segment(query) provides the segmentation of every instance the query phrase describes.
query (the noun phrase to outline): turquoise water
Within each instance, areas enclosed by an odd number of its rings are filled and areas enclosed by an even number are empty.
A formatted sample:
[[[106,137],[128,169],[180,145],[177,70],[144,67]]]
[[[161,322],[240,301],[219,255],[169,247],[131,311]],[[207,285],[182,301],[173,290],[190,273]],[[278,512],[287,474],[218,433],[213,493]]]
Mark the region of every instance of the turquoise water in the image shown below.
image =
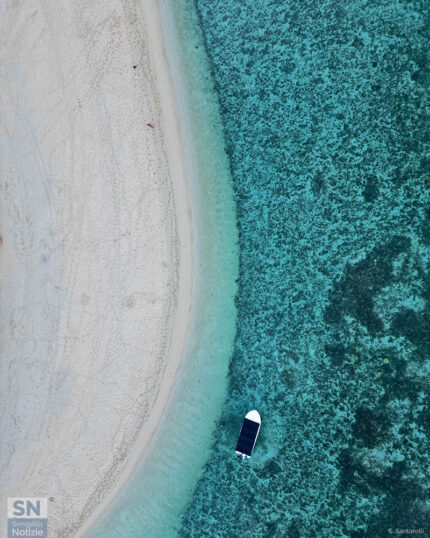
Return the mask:
[[[430,260],[430,68],[430,3],[421,1],[252,0],[195,0],[221,108],[234,185],[240,243],[237,336],[229,369],[228,390],[210,457],[182,520],[181,537],[384,537],[399,529],[425,529],[421,536],[430,536],[430,407]],[[234,457],[234,448],[243,415],[256,406],[264,421],[252,460],[241,462]]]
[[[133,480],[90,536],[117,537],[340,538],[385,537],[399,530],[425,529],[419,536],[430,536],[430,278],[430,68],[430,4],[422,1],[253,0],[169,0],[162,3],[171,62],[193,169],[193,196],[198,212],[200,267],[192,337],[178,385],[152,447]],[[264,420],[254,454],[250,461],[237,460],[233,450],[244,414],[255,406]],[[238,290],[233,308],[237,273],[236,222],[239,234]]]
[[[185,356],[173,393],[156,434],[132,478],[114,503],[86,536],[93,538],[168,538],[178,535],[181,516],[191,496],[205,462],[209,456],[219,412],[226,396],[228,366],[233,350],[236,321],[236,308],[234,300],[237,290],[238,266],[238,233],[229,162],[226,153],[217,97],[215,93],[196,12],[188,9],[188,0],[164,0],[160,5],[170,67],[180,114],[181,128],[190,176],[193,239],[196,249],[191,327]]]

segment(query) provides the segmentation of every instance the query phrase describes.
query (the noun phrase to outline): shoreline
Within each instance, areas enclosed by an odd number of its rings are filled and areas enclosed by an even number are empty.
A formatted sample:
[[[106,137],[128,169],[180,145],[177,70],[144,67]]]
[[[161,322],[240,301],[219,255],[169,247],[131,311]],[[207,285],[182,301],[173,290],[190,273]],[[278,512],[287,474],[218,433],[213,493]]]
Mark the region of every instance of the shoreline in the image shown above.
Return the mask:
[[[180,369],[189,330],[192,298],[193,278],[193,236],[191,208],[189,202],[189,188],[186,169],[186,164],[172,84],[165,54],[162,35],[160,15],[157,0],[150,0],[141,4],[143,24],[148,32],[148,39],[151,44],[149,51],[153,72],[158,82],[157,86],[159,101],[163,103],[165,110],[161,115],[164,123],[162,131],[165,135],[165,147],[169,161],[180,165],[179,181],[171,180],[171,184],[176,215],[178,238],[177,246],[178,254],[178,288],[176,292],[176,301],[177,305],[173,330],[171,336],[169,359],[165,369],[161,386],[153,408],[145,429],[140,431],[138,439],[133,447],[127,463],[115,485],[85,520],[81,524],[76,534],[76,538],[85,536],[101,516],[106,513],[132,475],[145,453],[162,419]],[[145,24],[144,20],[152,20],[153,24]],[[181,351],[174,352],[176,345]]]
[[[151,441],[121,492],[91,528],[87,538],[123,537],[145,535],[155,538],[176,538],[183,513],[210,454],[214,435],[227,391],[228,367],[233,350],[236,327],[236,300],[239,263],[237,220],[229,161],[225,151],[224,132],[220,114],[218,98],[213,86],[210,68],[196,11],[191,0],[162,0],[158,3],[165,54],[172,82],[177,113],[180,119],[180,136],[189,170],[190,201],[193,213],[194,249],[195,254],[191,322],[185,355],[163,417]]]

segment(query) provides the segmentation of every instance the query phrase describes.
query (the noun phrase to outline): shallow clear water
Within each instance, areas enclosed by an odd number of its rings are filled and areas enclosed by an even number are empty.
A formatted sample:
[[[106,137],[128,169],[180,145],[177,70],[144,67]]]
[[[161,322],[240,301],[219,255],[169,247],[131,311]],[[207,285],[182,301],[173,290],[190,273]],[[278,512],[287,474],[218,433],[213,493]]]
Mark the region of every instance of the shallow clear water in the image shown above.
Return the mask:
[[[226,395],[228,366],[233,350],[236,322],[236,308],[234,300],[237,290],[238,266],[238,233],[231,179],[217,97],[213,85],[196,13],[188,0],[163,0],[160,4],[167,47],[168,57],[181,119],[181,130],[190,171],[191,204],[194,237],[196,249],[191,327],[186,352],[177,382],[160,425],[143,459],[119,497],[87,535],[92,538],[166,538],[177,536],[180,526],[180,517],[190,499],[204,464],[208,457],[219,412]]]
[[[430,536],[430,407],[430,260],[430,116],[430,8],[428,2],[304,0],[195,0],[219,97],[233,177],[240,239],[240,266],[237,335],[229,372],[229,386],[212,452],[181,523],[180,537],[380,537],[389,535],[389,529],[425,529],[423,536]],[[255,406],[263,418],[260,436],[252,459],[244,462],[235,459],[234,448],[243,415]]]

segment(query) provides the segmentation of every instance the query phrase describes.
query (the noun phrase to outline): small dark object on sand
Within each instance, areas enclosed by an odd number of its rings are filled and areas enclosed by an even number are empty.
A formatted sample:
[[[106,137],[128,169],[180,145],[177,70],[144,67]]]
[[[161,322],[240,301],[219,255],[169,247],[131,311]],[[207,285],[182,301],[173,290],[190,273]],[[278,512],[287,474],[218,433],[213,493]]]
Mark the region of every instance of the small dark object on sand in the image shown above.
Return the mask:
[[[154,127],[151,123],[147,123],[147,126],[151,128],[155,128]]]

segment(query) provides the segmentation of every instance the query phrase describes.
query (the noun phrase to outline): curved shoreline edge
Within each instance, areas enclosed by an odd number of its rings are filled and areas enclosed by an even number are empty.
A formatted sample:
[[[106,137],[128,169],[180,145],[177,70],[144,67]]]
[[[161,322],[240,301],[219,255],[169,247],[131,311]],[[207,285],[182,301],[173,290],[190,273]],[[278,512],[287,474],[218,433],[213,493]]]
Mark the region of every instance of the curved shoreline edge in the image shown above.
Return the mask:
[[[234,299],[237,291],[238,263],[238,233],[229,164],[225,149],[217,95],[213,89],[205,50],[192,3],[188,0],[177,2],[153,0],[142,5],[143,18],[147,21],[147,29],[152,47],[150,52],[163,112],[167,154],[171,163],[182,163],[181,178],[171,177],[178,223],[180,268],[175,331],[172,337],[172,357],[179,345],[187,347],[181,364],[171,359],[168,364],[151,422],[151,431],[143,432],[117,485],[83,524],[77,536],[127,536],[143,530],[153,537],[175,536],[181,513],[209,454],[213,434],[227,387],[227,372],[234,342],[236,318]],[[193,274],[191,296],[185,297],[190,288],[187,272],[191,269]],[[133,527],[128,530],[124,522],[127,512]],[[191,202],[191,212],[184,212],[188,198]],[[190,315],[187,343],[184,339]],[[180,445],[182,453],[175,452],[175,447]],[[171,459],[176,459],[176,466],[172,469]],[[198,427],[198,444],[195,438]],[[147,505],[142,513],[141,505]],[[188,313],[184,306],[188,302]]]
[[[127,463],[115,485],[82,523],[76,533],[77,538],[85,535],[115,499],[130,478],[152,438],[162,417],[177,378],[186,344],[190,321],[193,280],[193,232],[189,199],[189,188],[185,158],[180,133],[178,117],[175,107],[173,89],[162,40],[161,22],[157,0],[151,0],[141,3],[141,18],[140,23],[147,33],[149,46],[148,53],[157,90],[161,114],[164,149],[167,154],[171,176],[170,185],[175,210],[176,230],[174,245],[176,264],[175,268],[177,287],[173,295],[175,313],[172,333],[170,337],[168,358],[157,397],[147,422],[141,430],[128,458]]]

